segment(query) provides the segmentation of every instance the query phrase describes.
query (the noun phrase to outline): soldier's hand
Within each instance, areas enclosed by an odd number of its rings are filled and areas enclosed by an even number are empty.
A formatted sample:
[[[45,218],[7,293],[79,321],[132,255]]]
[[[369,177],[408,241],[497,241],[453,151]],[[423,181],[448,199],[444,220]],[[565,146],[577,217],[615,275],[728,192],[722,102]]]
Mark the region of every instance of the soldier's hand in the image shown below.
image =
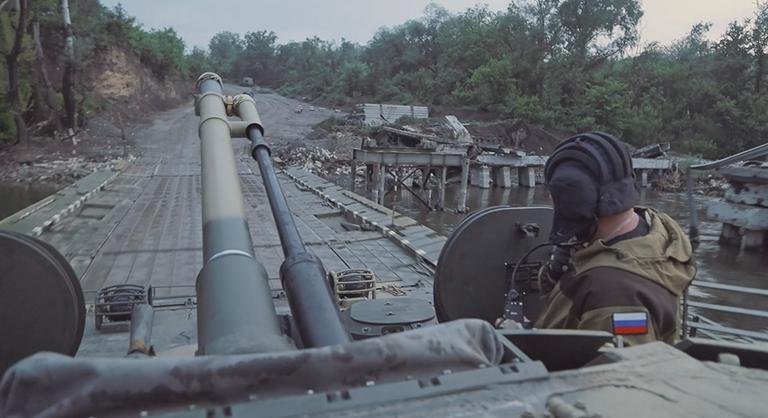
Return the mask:
[[[557,281],[570,268],[569,264],[571,256],[571,246],[560,246],[558,245],[553,247],[550,258],[547,265],[548,269],[549,277],[553,280]]]

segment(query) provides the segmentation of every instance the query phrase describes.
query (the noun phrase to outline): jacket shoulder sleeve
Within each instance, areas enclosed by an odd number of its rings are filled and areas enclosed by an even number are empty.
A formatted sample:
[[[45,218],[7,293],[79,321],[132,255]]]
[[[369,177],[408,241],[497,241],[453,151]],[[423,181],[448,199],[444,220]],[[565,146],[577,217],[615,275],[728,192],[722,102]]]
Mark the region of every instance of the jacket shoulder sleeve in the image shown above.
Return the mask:
[[[645,343],[655,341],[660,339],[656,332],[653,322],[654,322],[646,309],[633,306],[614,306],[609,307],[594,309],[584,313],[581,317],[577,324],[577,329],[590,330],[598,330],[613,333],[614,331],[613,315],[616,313],[635,313],[644,312],[647,316],[647,332],[643,334],[638,334],[622,335],[626,345],[636,345]]]
[[[667,340],[667,335],[676,335],[678,327],[678,300],[676,296],[660,285],[635,274],[626,271],[608,267],[600,267],[586,272],[576,280],[561,284],[561,290],[574,301],[569,315],[579,328],[605,330],[613,333],[613,313],[643,312],[647,315],[648,335],[654,340]],[[626,340],[638,340],[642,338],[636,337]]]

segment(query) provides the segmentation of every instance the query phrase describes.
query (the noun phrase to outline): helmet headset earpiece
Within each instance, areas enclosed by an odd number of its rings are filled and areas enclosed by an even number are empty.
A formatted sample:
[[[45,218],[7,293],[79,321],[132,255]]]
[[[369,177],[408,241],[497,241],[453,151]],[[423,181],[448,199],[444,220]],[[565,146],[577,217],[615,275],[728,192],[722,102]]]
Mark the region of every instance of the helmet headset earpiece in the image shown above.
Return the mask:
[[[598,192],[598,196],[591,225],[586,225],[575,237],[580,244],[591,238],[595,231],[597,218],[617,214],[633,207],[639,199],[639,190],[636,185],[632,161],[626,145],[611,135],[603,132],[592,132],[576,135],[567,139],[557,146],[546,163],[544,172],[548,185],[557,167],[566,162],[577,162],[594,178]],[[572,237],[560,237],[559,242],[564,239],[573,241]]]

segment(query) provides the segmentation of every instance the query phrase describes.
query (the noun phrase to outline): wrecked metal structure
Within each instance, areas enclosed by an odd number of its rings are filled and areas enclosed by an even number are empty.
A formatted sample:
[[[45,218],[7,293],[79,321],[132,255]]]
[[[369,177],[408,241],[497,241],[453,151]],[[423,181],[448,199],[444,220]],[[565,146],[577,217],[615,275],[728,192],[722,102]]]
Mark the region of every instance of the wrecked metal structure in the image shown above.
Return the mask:
[[[512,171],[517,171],[518,182],[521,187],[534,187],[536,183],[536,168],[543,167],[546,159],[536,155],[529,155],[514,148],[513,144],[497,143],[491,144],[473,139],[466,127],[454,116],[448,115],[442,123],[429,125],[427,132],[408,126],[398,127],[384,126],[376,137],[364,140],[361,147],[353,150],[352,167],[353,185],[357,177],[357,166],[365,165],[365,189],[370,192],[377,203],[381,203],[386,192],[386,180],[388,176],[411,191],[405,180],[421,176],[416,186],[423,188],[430,182],[438,192],[437,202],[433,206],[430,201],[414,193],[428,208],[446,209],[445,188],[448,182],[449,170],[460,173],[460,186],[456,207],[457,212],[465,212],[468,185],[489,188],[493,184],[505,188],[512,188]],[[410,172],[401,177],[395,172],[404,167]]]
[[[434,127],[433,132],[426,133],[408,126],[397,128],[390,126],[384,126],[376,137],[365,139],[360,148],[353,149],[352,162],[352,185],[355,186],[358,166],[365,166],[364,175],[364,189],[371,192],[374,202],[382,203],[386,190],[387,177],[390,182],[407,189],[418,198],[429,208],[442,209],[446,207],[445,192],[450,168],[460,170],[460,188],[457,207],[457,211],[462,212],[466,210],[467,188],[469,184],[470,161],[478,152],[466,128],[454,116],[448,116],[445,123]],[[413,191],[413,186],[430,190],[426,199]],[[431,191],[434,187],[438,193],[437,202],[433,205],[431,201]],[[410,187],[405,181],[410,181]],[[419,180],[413,181],[419,176]]]
[[[768,163],[764,162],[768,154],[768,143],[756,147],[713,162],[691,166],[690,170],[709,170],[716,169],[727,180],[729,185],[723,200],[707,208],[707,216],[717,220],[723,223],[723,228],[720,234],[720,244],[750,249],[760,249],[768,246]],[[689,195],[691,192],[689,175]]]
[[[357,105],[355,114],[353,117],[358,119],[365,126],[379,126],[394,123],[400,118],[405,117],[416,119],[425,119],[429,118],[429,112],[427,106],[398,105],[386,104],[371,104],[367,103]]]
[[[724,223],[720,238],[722,243],[733,246],[740,246],[745,249],[757,249],[766,248],[768,235],[768,163],[752,162],[754,163],[722,168],[720,172],[727,180],[729,184],[724,200],[708,208],[708,214],[714,218]]]
[[[764,161],[768,155],[768,143],[711,163],[692,166],[692,170],[716,169],[725,177],[729,185],[723,200],[709,207],[706,215],[723,223],[720,239],[721,244],[754,250],[765,249],[768,245],[768,163]]]
[[[457,212],[466,212],[467,186],[489,188],[493,185],[503,188],[513,188],[512,180],[516,174],[518,186],[531,188],[542,182],[540,170],[546,162],[546,155],[561,139],[541,128],[530,125],[520,120],[505,122],[496,127],[481,126],[475,127],[480,135],[471,135],[467,129],[455,116],[449,115],[441,122],[419,127],[384,125],[375,137],[364,139],[360,148],[353,149],[351,174],[353,188],[359,175],[357,168],[364,164],[364,190],[371,193],[374,201],[381,204],[389,188],[387,184],[401,185],[416,196],[427,208],[441,210],[446,208],[445,189],[450,174],[460,173],[460,185],[456,207]],[[666,155],[670,144],[655,144],[636,151],[633,160],[640,187],[649,186],[649,176],[652,171],[664,171],[673,168],[674,164]],[[413,191],[411,187],[426,189],[427,198]],[[437,201],[433,203],[431,197],[431,188],[438,191]],[[404,180],[412,181],[410,187]]]

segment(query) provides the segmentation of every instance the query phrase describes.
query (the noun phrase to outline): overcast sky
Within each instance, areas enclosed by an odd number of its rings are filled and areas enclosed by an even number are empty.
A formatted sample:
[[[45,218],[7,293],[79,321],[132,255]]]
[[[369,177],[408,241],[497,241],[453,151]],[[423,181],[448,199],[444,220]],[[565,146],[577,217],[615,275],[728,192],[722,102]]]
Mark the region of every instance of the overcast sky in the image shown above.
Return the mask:
[[[342,38],[365,44],[379,27],[396,25],[410,19],[420,17],[429,0],[225,0],[215,2],[204,0],[100,0],[110,8],[121,2],[130,15],[134,16],[148,28],[173,27],[182,37],[188,46],[207,46],[209,39],[217,32],[225,30],[241,33],[266,29],[274,31],[279,37],[279,42],[298,41],[316,35],[325,40],[338,40]],[[696,22],[707,21],[714,24],[709,37],[716,38],[722,34],[729,22],[753,16],[756,0],[641,0],[645,14],[640,26],[643,43],[657,41],[666,44],[685,35]],[[510,0],[434,0],[452,12],[459,12],[478,3],[488,4],[492,10],[505,10]]]

